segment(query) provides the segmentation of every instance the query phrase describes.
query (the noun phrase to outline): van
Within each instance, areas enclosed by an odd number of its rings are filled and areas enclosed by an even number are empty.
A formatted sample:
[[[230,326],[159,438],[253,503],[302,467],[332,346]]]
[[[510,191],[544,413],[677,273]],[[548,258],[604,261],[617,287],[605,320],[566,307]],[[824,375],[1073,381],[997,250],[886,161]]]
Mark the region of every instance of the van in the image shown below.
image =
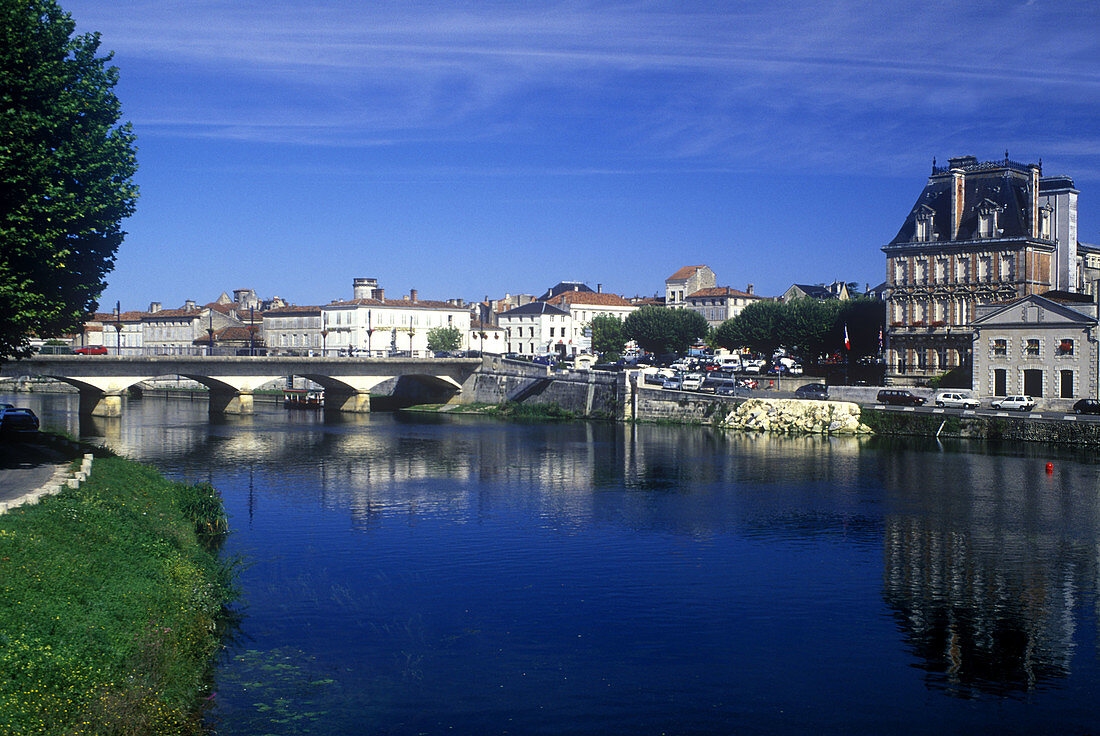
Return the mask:
[[[720,369],[738,372],[742,370],[742,362],[739,355],[724,355],[718,357],[713,363]]]

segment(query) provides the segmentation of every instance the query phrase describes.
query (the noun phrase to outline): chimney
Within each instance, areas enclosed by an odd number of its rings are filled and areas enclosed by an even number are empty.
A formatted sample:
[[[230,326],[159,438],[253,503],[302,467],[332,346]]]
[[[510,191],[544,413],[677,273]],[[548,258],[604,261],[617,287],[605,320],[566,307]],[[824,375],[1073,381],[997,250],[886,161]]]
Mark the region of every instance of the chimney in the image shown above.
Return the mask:
[[[750,295],[754,295],[754,286],[752,283],[748,283],[746,289],[746,293]]]
[[[380,287],[373,289],[373,298],[379,301],[384,301],[384,289]]]
[[[185,311],[192,311],[196,309],[196,302],[190,299],[185,301],[185,305],[184,307]]]
[[[353,279],[353,299],[367,299],[371,298],[372,291],[377,288],[378,282],[376,278],[360,278]]]
[[[602,283],[598,283],[597,286],[597,293],[602,293]]]
[[[160,302],[151,302],[149,309],[149,313],[156,313],[161,310],[162,306]]]
[[[418,291],[415,289],[411,289],[409,298],[413,303],[417,302],[418,298]]]
[[[965,187],[965,171],[958,163],[958,159],[950,159],[952,166],[950,172],[952,176],[951,218],[951,240],[956,240],[964,211]]]

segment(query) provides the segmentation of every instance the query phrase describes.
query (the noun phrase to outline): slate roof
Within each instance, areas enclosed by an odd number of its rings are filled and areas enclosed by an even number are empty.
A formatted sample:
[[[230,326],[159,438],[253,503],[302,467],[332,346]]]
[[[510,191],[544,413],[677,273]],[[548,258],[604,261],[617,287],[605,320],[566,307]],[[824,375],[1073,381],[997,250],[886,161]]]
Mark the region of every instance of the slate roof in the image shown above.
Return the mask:
[[[994,162],[979,162],[973,156],[951,160],[954,166],[964,171],[963,211],[955,241],[978,240],[979,212],[987,202],[998,208],[997,228],[1002,231],[997,237],[1004,239],[1030,238],[1030,201],[1031,173],[1027,166],[1010,161]],[[889,245],[907,244],[914,241],[918,216],[923,210],[932,212],[932,227],[938,243],[951,242],[953,177],[948,167],[934,170],[898,233]],[[1048,185],[1060,184],[1066,177],[1049,177]],[[1043,190],[1043,179],[1039,187]]]
[[[507,311],[498,315],[498,317],[513,316],[538,315],[543,314],[568,316],[568,313],[557,307],[543,301],[535,301]]]
[[[262,312],[262,316],[292,316],[296,315],[317,316],[321,314],[321,306],[302,306],[292,305],[284,307],[275,308]]]
[[[582,282],[574,281],[562,281],[549,289],[540,299],[546,301],[550,301],[554,298],[564,293],[595,293],[592,289]]]
[[[824,300],[835,297],[826,287],[820,285],[800,284],[793,284],[792,286],[798,289],[808,296],[815,299]]]

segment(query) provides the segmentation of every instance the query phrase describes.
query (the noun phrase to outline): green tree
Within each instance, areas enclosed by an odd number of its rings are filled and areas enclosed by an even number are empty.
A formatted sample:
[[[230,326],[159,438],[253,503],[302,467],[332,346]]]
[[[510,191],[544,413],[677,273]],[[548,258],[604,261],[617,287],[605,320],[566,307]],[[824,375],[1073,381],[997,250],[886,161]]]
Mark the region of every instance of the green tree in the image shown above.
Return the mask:
[[[53,0],[0,0],[0,315],[0,358],[29,355],[29,336],[53,337],[79,328],[96,306],[123,235],[120,222],[133,212],[138,191],[131,179],[136,169],[134,137],[129,124],[119,125],[120,104],[113,91],[118,79],[118,69],[108,65],[112,55],[98,56],[99,34],[73,35],[75,23]]]
[[[805,297],[796,299],[785,305],[785,326],[782,345],[805,364],[816,364],[820,355],[827,352],[834,352],[836,345],[834,338],[837,321],[843,303],[836,299],[822,300]]]
[[[451,326],[441,327],[430,328],[427,334],[427,345],[429,350],[433,352],[451,351],[458,349],[461,344],[461,332],[458,328]]]
[[[625,334],[623,322],[620,318],[610,315],[596,315],[589,324],[592,334],[592,342],[593,350],[596,354],[603,355],[605,360],[616,360],[620,357],[628,339]]]
[[[771,356],[777,348],[784,344],[787,334],[786,305],[776,301],[757,301],[747,306],[737,315],[717,327],[712,338],[718,346],[732,350],[747,348],[756,353]]]
[[[660,354],[672,352],[683,353],[696,340],[707,335],[708,328],[706,320],[699,313],[684,309],[671,309],[646,305],[628,315],[624,322],[624,328],[627,338],[635,340],[641,348],[651,353]]]

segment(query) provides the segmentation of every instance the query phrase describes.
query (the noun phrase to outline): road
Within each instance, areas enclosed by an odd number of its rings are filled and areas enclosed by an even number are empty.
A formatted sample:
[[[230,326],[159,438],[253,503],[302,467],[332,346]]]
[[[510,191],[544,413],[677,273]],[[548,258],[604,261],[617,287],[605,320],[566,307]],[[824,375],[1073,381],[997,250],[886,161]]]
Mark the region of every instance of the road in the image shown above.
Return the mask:
[[[0,503],[13,500],[49,483],[59,465],[66,462],[66,458],[56,450],[33,443],[0,439]]]

